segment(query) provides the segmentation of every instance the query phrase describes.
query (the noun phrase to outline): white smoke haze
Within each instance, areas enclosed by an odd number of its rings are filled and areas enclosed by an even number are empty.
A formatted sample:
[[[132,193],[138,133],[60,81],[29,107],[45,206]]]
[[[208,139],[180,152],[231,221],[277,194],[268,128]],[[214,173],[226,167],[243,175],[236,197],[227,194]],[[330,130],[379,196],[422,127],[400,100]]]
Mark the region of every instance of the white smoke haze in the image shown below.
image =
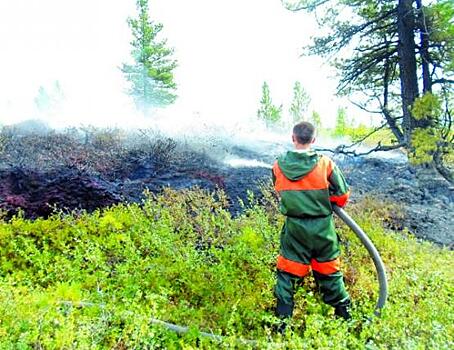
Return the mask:
[[[0,68],[0,126],[28,120],[41,119],[52,128],[61,129],[72,126],[88,126],[132,129],[148,129],[160,134],[205,147],[222,152],[231,145],[244,146],[266,153],[278,152],[291,148],[290,129],[268,130],[256,118],[262,84],[265,80],[269,83],[274,104],[283,104],[286,117],[292,96],[293,83],[298,80],[313,98],[308,112],[319,111],[324,126],[333,126],[338,106],[346,106],[346,101],[334,97],[336,81],[328,77],[334,73],[317,58],[300,58],[301,48],[317,30],[314,19],[302,13],[292,13],[284,9],[279,1],[241,0],[220,1],[215,4],[205,1],[150,0],[150,17],[164,25],[163,36],[174,49],[179,65],[175,72],[179,97],[174,105],[164,109],[157,109],[147,117],[137,111],[131,98],[126,94],[127,84],[119,68],[122,63],[130,61],[130,46],[131,34],[126,22],[127,17],[135,15],[135,0],[110,1],[106,0],[88,1],[36,0],[32,1],[5,1],[0,3],[0,45],[2,53]],[[335,147],[340,140],[319,139],[316,145],[321,147]],[[225,154],[226,161],[238,165],[245,161]]]

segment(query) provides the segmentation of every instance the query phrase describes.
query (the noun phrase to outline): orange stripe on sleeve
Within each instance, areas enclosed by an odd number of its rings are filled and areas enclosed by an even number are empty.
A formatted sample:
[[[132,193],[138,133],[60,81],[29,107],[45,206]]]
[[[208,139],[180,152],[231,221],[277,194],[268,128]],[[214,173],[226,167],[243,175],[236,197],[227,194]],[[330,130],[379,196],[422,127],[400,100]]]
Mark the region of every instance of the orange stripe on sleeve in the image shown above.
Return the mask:
[[[333,196],[335,195],[330,196],[330,202],[334,203],[338,206],[340,207],[344,207],[347,203],[349,198],[350,192],[349,190],[347,193],[339,196]]]

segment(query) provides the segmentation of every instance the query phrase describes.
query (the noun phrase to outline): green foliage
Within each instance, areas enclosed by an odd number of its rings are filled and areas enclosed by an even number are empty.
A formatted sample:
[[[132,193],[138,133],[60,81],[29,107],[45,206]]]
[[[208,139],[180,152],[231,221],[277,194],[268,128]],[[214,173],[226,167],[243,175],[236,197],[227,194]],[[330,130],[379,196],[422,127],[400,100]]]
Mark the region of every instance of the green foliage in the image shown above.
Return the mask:
[[[172,59],[173,49],[167,47],[167,40],[163,40],[159,41],[157,38],[163,27],[162,24],[156,24],[149,19],[148,8],[148,0],[137,0],[137,8],[139,13],[137,18],[128,18],[128,24],[132,31],[133,39],[131,43],[133,48],[132,53],[134,64],[123,64],[121,69],[127,80],[132,84],[128,92],[134,99],[137,107],[145,113],[149,108],[156,107],[160,107],[171,104],[175,101],[176,97],[174,93],[176,89],[176,84],[174,81],[173,71],[177,65],[176,61]]]
[[[274,194],[265,187],[262,204],[254,204],[238,217],[233,219],[225,209],[227,201],[222,193],[208,193],[200,190],[176,192],[168,189],[160,196],[149,195],[142,205],[124,204],[90,214],[80,213],[68,216],[57,213],[50,218],[31,221],[18,217],[8,222],[0,221],[0,349],[64,348],[85,349],[187,349],[191,348],[220,349],[220,344],[204,339],[198,340],[198,330],[210,331],[227,336],[225,348],[252,348],[237,342],[238,338],[258,339],[260,348],[293,349],[312,348],[347,349],[408,349],[419,348],[448,349],[453,347],[454,318],[452,285],[453,253],[416,240],[405,232],[395,233],[383,228],[398,219],[399,209],[368,199],[347,209],[369,235],[379,250],[386,265],[389,278],[390,296],[382,318],[366,321],[375,306],[377,287],[373,264],[357,238],[341,222],[337,223],[344,247],[343,262],[346,282],[355,304],[352,324],[333,318],[333,310],[322,304],[312,277],[307,279],[296,295],[297,307],[291,331],[283,339],[271,333],[270,327],[276,320],[272,314],[275,259],[278,252],[280,229],[284,218],[278,213]],[[152,317],[192,327],[189,334],[180,337],[149,321]]]
[[[313,110],[309,121],[315,126],[316,130],[317,130],[320,132],[322,128],[321,118],[319,113]]]
[[[415,119],[419,120],[423,119],[427,119],[437,121],[440,117],[443,111],[441,105],[441,101],[439,97],[431,93],[426,93],[421,97],[416,99],[412,107],[412,113]]]
[[[335,127],[333,132],[333,136],[339,137],[343,137],[347,136],[347,128],[350,126],[348,120],[345,109],[343,108],[338,108]]]
[[[330,130],[330,136],[348,138],[353,142],[359,142],[364,145],[375,146],[379,143],[383,145],[391,145],[396,141],[392,131],[386,128],[377,129],[377,127],[367,126],[362,123],[356,124],[354,118],[348,116],[344,108],[339,108],[338,111],[335,128]]]
[[[305,91],[300,82],[296,81],[293,88],[293,99],[289,111],[292,118],[293,123],[295,124],[304,120],[308,120],[304,116],[304,114],[307,110],[311,100],[309,94]]]
[[[453,73],[454,69],[454,5],[452,1],[448,0],[439,0],[424,8],[430,21],[432,31],[431,32],[431,39],[434,44],[434,55],[437,61],[446,72]]]
[[[272,99],[270,95],[270,90],[268,85],[265,81],[262,86],[262,96],[260,102],[260,106],[257,112],[257,115],[259,119],[265,122],[268,127],[276,126],[280,121],[282,117],[282,104],[278,107],[273,104]]]
[[[289,9],[295,11],[302,10],[312,13],[317,17],[321,35],[314,38],[311,45],[305,48],[307,54],[325,56],[337,68],[340,78],[337,91],[340,95],[363,97],[360,105],[366,110],[370,110],[382,114],[384,122],[393,134],[397,144],[403,146],[411,156],[415,148],[422,145],[423,149],[418,150],[417,162],[428,162],[427,156],[432,155],[432,162],[443,177],[454,184],[454,178],[446,168],[445,163],[451,158],[454,151],[452,108],[454,61],[454,2],[450,0],[421,1],[407,0],[394,1],[384,0],[282,0],[283,4]],[[416,98],[430,91],[443,102],[439,106],[435,97],[424,95],[421,101]],[[439,137],[435,152],[432,138],[436,135]],[[415,105],[417,115],[413,115],[409,108]],[[421,143],[424,138],[430,136],[430,141]],[[339,125],[338,136],[343,128]],[[431,129],[423,131],[415,129]],[[415,136],[418,140],[412,141]]]
[[[437,149],[437,144],[440,138],[440,137],[436,132],[435,128],[415,128],[412,136],[412,140],[413,152],[410,159],[413,164],[427,164],[432,162],[434,153]]]
[[[375,129],[372,127],[365,126],[364,124],[360,124],[356,127],[352,128],[348,130],[348,134],[351,138],[353,142],[365,139],[363,140],[362,145],[375,146],[379,143],[383,145],[391,145],[396,142],[395,137],[389,129],[385,128],[373,132]],[[371,135],[366,138],[364,139],[367,135]]]
[[[444,110],[442,106],[442,100],[437,94],[427,93],[416,99],[412,107],[412,114],[416,120],[424,120],[429,123],[429,127],[423,128],[418,128],[414,129],[411,140],[412,150],[410,157],[411,162],[415,164],[427,164],[433,162],[434,154],[438,151],[443,152],[447,158],[451,157],[454,152],[454,148],[452,144],[443,141],[454,138],[452,130],[447,130],[443,117]]]

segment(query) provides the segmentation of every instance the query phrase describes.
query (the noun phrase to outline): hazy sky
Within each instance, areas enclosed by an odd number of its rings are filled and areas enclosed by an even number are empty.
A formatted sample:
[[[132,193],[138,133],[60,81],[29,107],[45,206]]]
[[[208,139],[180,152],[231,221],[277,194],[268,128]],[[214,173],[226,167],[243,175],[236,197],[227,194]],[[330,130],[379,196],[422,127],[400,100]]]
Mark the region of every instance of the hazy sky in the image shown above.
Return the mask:
[[[189,119],[193,116],[203,119],[237,121],[255,117],[261,93],[261,86],[264,80],[269,83],[273,100],[277,104],[283,103],[286,111],[289,107],[294,81],[299,80],[310,94],[313,101],[311,108],[320,112],[324,120],[334,119],[338,105],[348,105],[334,98],[336,80],[328,78],[334,72],[318,58],[300,58],[301,49],[317,31],[313,18],[302,13],[293,13],[284,9],[278,0],[150,0],[150,16],[164,25],[163,35],[174,48],[180,67],[175,71],[179,98],[176,105],[164,112],[171,118]],[[126,17],[135,15],[135,0],[0,0],[0,122],[7,122],[39,116],[34,100],[41,85],[50,91],[55,80],[60,82],[66,101],[48,118],[55,123],[106,123],[119,125],[122,120],[133,120],[132,101],[124,93],[126,85],[118,66],[130,59],[130,31],[126,23]]]

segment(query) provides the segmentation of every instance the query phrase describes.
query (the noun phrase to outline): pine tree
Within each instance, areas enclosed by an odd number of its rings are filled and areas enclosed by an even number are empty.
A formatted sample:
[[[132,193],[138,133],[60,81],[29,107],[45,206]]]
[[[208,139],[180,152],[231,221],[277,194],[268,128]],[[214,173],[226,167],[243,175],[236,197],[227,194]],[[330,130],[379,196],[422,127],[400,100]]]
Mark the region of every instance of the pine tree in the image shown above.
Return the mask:
[[[449,168],[448,160],[454,156],[454,134],[451,129],[454,122],[451,99],[454,94],[454,2],[450,0],[360,0],[350,1],[328,0],[282,0],[286,7],[294,11],[304,10],[315,15],[320,19],[321,35],[313,38],[313,42],[307,49],[307,53],[324,56],[328,58],[337,57],[332,63],[338,70],[340,78],[337,92],[342,95],[362,96],[362,101],[355,104],[365,111],[381,114],[384,122],[391,131],[395,139],[393,143],[386,145],[378,144],[375,150],[390,150],[404,147],[411,162],[422,162],[432,164],[445,179],[454,184],[454,174]],[[377,127],[375,132],[382,129]],[[419,113],[419,109],[426,113]]]
[[[137,108],[145,114],[151,107],[162,107],[170,104],[174,102],[176,98],[175,92],[176,88],[173,72],[177,65],[176,61],[172,57],[174,50],[167,47],[167,39],[159,40],[156,38],[163,28],[162,24],[151,21],[148,12],[148,0],[137,0],[138,18],[128,18],[128,24],[132,31],[133,39],[131,43],[133,49],[131,53],[134,60],[134,64],[123,64],[121,69],[127,80],[131,85],[128,92],[134,99]]]
[[[55,81],[49,93],[44,86],[39,87],[37,95],[34,99],[35,104],[37,108],[40,112],[56,112],[60,106],[65,97],[64,93],[59,81]]]
[[[289,110],[293,123],[295,124],[304,120],[308,120],[304,116],[304,114],[307,110],[310,103],[311,99],[307,92],[305,91],[300,82],[296,81],[293,88],[293,98],[291,106]]]
[[[338,108],[336,120],[336,123],[334,131],[334,136],[343,137],[341,136],[346,136],[347,124],[347,117],[346,112],[344,108]]]
[[[319,134],[322,127],[320,114],[318,112],[314,111],[312,111],[312,113],[310,121],[314,126],[318,132],[318,134]]]
[[[260,101],[260,107],[257,113],[258,118],[266,123],[267,127],[275,126],[281,120],[282,114],[282,105],[278,107],[273,104],[270,94],[270,90],[268,85],[265,81],[262,86],[262,97]]]

